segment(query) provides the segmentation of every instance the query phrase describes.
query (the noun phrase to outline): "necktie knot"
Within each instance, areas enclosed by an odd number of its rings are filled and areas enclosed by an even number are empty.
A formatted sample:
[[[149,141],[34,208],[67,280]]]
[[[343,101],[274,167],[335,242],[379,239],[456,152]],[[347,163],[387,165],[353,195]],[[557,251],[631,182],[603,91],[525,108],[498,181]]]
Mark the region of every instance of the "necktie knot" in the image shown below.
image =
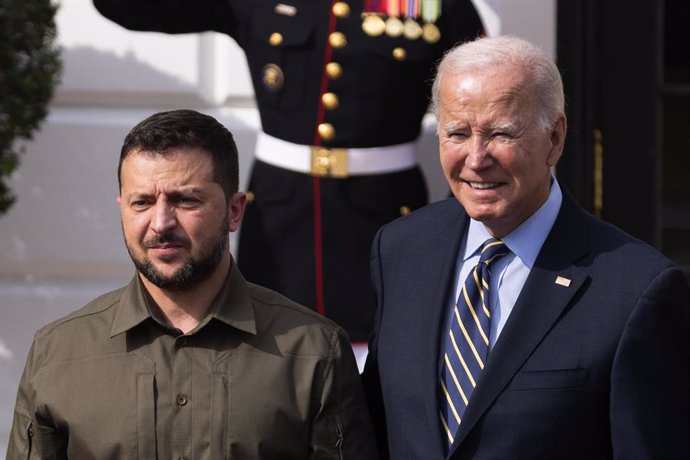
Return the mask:
[[[490,265],[494,261],[499,258],[509,253],[507,246],[500,240],[494,238],[490,238],[484,242],[481,251],[480,257],[479,264],[483,264]]]

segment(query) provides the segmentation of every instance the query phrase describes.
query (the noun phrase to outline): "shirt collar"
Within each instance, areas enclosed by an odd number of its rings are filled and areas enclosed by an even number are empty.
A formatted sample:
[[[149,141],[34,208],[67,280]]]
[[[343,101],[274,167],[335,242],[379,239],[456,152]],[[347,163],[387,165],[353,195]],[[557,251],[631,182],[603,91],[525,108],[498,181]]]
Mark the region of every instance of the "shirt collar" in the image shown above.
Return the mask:
[[[233,260],[231,264],[230,271],[228,278],[217,297],[213,300],[210,310],[212,317],[227,324],[232,327],[254,335],[257,335],[255,313],[249,291],[249,286]]]
[[[147,319],[152,317],[150,312],[146,305],[144,288],[137,272],[124,290],[120,299],[111,329],[111,338],[121,333],[133,328],[143,322]]]
[[[219,293],[213,301],[209,310],[210,316],[235,328],[251,334],[256,334],[255,314],[247,283],[232,260],[229,274]],[[150,311],[147,307],[145,297],[145,288],[137,273],[125,288],[120,299],[120,303],[111,328],[111,337],[133,328],[152,316]]]
[[[511,252],[523,262],[530,270],[534,264],[543,244],[551,229],[559,212],[562,201],[562,193],[557,180],[553,178],[549,195],[545,203],[530,217],[502,239]],[[488,230],[481,222],[470,218],[470,222],[463,260],[465,261],[477,253],[479,249],[486,240],[492,237]]]

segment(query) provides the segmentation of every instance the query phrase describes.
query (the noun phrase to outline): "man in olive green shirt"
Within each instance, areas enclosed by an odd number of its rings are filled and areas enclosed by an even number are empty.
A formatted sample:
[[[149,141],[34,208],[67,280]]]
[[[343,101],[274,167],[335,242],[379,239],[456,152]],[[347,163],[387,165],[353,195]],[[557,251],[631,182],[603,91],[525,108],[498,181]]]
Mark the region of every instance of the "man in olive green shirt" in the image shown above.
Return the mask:
[[[80,310],[43,328],[36,334],[19,388],[7,458],[80,459],[238,459],[376,458],[376,448],[353,354],[346,334],[334,323],[274,292],[246,282],[235,265],[228,247],[228,233],[239,228],[247,196],[238,191],[238,158],[233,136],[213,118],[186,109],[155,114],[138,124],[124,139],[118,171],[122,225],[126,246],[138,271],[128,286],[99,297]]]

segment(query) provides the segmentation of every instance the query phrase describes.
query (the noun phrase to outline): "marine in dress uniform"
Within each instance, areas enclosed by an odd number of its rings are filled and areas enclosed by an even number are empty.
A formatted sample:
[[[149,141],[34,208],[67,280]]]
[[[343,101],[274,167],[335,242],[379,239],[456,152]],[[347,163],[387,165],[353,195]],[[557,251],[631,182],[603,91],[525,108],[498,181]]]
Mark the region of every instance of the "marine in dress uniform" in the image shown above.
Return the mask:
[[[128,29],[178,33],[214,31],[230,35],[246,53],[262,124],[248,189],[252,200],[246,212],[239,242],[238,263],[247,280],[272,288],[332,319],[346,330],[353,341],[365,341],[372,331],[375,308],[369,276],[369,250],[375,232],[383,224],[427,203],[427,191],[417,160],[416,143],[429,102],[430,83],[437,59],[455,43],[475,38],[484,32],[480,19],[470,0],[93,0],[100,13]]]

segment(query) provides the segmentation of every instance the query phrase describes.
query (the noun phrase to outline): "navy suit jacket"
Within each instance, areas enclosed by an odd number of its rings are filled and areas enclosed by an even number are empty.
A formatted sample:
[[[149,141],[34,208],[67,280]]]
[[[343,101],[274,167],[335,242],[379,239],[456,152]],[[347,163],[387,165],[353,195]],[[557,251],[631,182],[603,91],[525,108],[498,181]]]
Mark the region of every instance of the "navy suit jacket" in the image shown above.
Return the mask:
[[[378,305],[377,323],[363,379],[383,454],[394,459],[602,459],[610,458],[657,459],[688,458],[689,406],[689,333],[690,291],[683,273],[654,249],[582,211],[565,193],[561,209],[473,392],[451,451],[446,456],[437,400],[439,345],[458,253],[470,220],[455,198],[432,204],[381,228],[373,244],[371,266]],[[557,276],[568,281],[557,284]]]

